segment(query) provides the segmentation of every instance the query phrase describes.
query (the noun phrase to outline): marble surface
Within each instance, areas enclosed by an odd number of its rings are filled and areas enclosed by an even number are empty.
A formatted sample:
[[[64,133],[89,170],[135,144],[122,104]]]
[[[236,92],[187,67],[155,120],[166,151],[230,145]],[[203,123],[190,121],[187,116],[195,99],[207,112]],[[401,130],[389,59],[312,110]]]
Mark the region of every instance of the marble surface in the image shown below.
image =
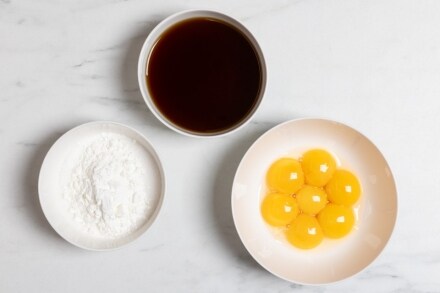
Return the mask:
[[[324,292],[407,292],[440,292],[440,172],[440,1],[341,1],[262,1],[198,1],[85,0],[73,1],[45,0],[0,0],[0,234],[0,292]],[[399,213],[394,235],[381,256],[367,269],[353,278],[336,284],[319,287],[300,286],[276,278],[258,265],[241,244],[233,224],[230,207],[230,190],[234,173],[243,154],[259,135],[282,121],[311,116],[335,119],[353,126],[371,138],[385,155],[395,176],[399,193]],[[148,110],[140,96],[136,76],[137,56],[143,42],[154,25],[171,13],[192,8],[214,9],[228,14],[240,20],[255,34],[266,56],[269,76],[266,97],[254,120],[239,132],[223,138],[200,140],[179,135],[162,126]],[[79,124],[95,120],[112,120],[133,126],[147,136],[155,146],[163,161],[168,181],[168,188],[163,208],[156,222],[140,240],[119,250],[101,253],[85,251],[71,245],[58,236],[46,221],[39,205],[37,189],[38,172],[45,155],[51,145],[62,133]]]

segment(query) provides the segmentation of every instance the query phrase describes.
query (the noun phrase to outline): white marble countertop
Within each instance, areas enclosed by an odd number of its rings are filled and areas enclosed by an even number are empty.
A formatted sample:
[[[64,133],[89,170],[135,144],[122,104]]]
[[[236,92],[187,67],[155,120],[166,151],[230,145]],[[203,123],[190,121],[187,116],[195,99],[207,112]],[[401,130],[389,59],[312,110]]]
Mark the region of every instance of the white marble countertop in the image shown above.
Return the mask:
[[[29,0],[0,0],[0,234],[0,292],[324,292],[440,292],[440,90],[440,1],[262,1],[189,1],[95,0],[91,1]],[[274,277],[255,262],[241,244],[233,224],[230,207],[230,187],[239,161],[252,142],[265,131],[282,121],[311,116],[335,119],[355,127],[373,140],[387,158],[395,177],[399,193],[399,213],[394,235],[382,255],[367,269],[353,278],[333,285],[317,287],[295,285]],[[266,56],[269,75],[266,97],[258,113],[250,124],[235,134],[222,138],[201,140],[182,136],[167,129],[149,112],[140,95],[136,77],[137,57],[142,44],[152,27],[169,14],[191,8],[215,9],[239,19],[255,34]],[[78,124],[95,120],[111,120],[133,126],[147,136],[155,146],[164,164],[168,181],[165,202],[157,221],[140,240],[119,250],[101,253],[85,251],[71,245],[58,236],[46,221],[38,202],[37,179],[42,161],[51,144],[64,132]]]

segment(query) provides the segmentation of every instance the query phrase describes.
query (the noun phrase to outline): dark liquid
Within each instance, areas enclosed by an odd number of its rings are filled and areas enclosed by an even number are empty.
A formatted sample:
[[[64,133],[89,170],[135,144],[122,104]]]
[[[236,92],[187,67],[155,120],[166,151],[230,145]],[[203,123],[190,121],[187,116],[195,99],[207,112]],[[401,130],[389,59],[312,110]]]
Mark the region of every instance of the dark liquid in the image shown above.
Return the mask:
[[[234,28],[227,24],[217,20],[208,18],[195,18],[177,24],[166,31],[160,38],[151,53],[147,68],[146,82],[154,102],[159,111],[176,125],[180,127],[194,132],[213,133],[228,129],[241,122],[250,113],[257,101],[261,83],[261,68],[254,48],[245,36]]]

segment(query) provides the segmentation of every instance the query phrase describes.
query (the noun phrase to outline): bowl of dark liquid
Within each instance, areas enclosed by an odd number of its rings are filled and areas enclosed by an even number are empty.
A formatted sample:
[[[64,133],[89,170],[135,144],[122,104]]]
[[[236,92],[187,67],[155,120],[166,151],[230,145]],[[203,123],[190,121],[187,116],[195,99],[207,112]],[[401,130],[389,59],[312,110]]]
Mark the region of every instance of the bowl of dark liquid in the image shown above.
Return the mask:
[[[157,25],[147,38],[140,53],[138,68],[138,74],[140,89],[146,103],[154,115],[169,128],[186,135],[200,137],[220,136],[236,131],[247,123],[255,113],[262,100],[266,84],[266,68],[262,51],[252,34],[238,21],[226,15],[214,11],[192,10],[178,13],[167,18]]]

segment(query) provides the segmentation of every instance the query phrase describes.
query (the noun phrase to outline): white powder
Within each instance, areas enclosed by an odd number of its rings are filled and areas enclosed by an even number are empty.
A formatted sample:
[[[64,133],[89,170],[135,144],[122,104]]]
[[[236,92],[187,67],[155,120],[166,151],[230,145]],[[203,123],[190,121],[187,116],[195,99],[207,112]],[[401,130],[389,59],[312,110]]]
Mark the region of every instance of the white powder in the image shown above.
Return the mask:
[[[64,192],[64,196],[70,202],[70,209],[75,221],[79,223],[82,230],[92,234],[113,238],[126,235],[137,229],[143,224],[150,209],[150,203],[148,194],[149,190],[147,172],[136,155],[136,151],[139,147],[135,141],[125,136],[112,133],[103,133],[89,144],[84,146],[78,162],[74,168]]]

